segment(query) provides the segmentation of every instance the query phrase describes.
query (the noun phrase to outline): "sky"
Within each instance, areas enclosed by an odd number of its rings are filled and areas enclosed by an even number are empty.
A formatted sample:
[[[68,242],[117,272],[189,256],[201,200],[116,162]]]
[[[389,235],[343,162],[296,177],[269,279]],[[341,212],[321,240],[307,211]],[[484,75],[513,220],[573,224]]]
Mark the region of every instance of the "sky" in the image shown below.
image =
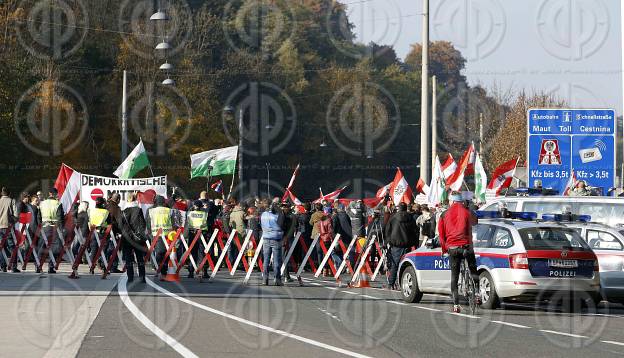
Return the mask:
[[[443,40],[451,41],[467,60],[465,74],[471,86],[479,84],[489,89],[540,91],[552,92],[575,108],[614,108],[618,114],[622,114],[622,49],[620,5],[618,0],[430,0],[430,41]],[[422,30],[422,0],[344,0],[358,41],[365,43],[373,41],[379,44],[393,45],[399,57],[404,58],[413,43],[421,42]]]

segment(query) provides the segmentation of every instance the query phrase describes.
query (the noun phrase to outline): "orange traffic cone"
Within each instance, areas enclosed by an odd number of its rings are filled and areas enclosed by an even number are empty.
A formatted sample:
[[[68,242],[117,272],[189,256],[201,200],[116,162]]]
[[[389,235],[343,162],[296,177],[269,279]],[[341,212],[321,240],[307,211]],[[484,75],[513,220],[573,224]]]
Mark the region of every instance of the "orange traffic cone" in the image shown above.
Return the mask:
[[[175,247],[173,247],[168,264],[167,274],[164,277],[164,281],[173,282],[180,282],[180,276],[176,268],[173,263],[178,261],[177,260],[176,255],[176,251]]]
[[[370,288],[369,277],[368,273],[365,267],[362,267],[359,274],[358,274],[356,283],[351,286],[351,287],[358,288]]]

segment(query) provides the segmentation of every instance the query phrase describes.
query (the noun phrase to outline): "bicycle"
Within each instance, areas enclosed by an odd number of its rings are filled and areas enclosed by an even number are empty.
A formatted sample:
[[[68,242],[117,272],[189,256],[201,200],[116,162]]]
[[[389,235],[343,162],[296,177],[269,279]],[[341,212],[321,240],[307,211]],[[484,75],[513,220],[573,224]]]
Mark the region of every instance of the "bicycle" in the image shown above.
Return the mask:
[[[460,264],[460,273],[458,281],[458,290],[460,294],[462,294],[467,301],[470,309],[471,315],[475,315],[477,308],[476,290],[477,290],[475,282],[471,274],[466,256],[468,249],[464,247],[462,254],[463,258]]]

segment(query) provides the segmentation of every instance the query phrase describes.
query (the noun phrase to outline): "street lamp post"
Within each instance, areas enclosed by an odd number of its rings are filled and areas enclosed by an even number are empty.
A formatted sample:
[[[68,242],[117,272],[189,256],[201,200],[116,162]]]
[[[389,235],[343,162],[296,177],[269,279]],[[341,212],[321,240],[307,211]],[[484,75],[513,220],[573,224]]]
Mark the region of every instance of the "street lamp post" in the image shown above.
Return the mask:
[[[240,187],[239,192],[242,198],[243,189],[242,185],[243,181],[243,160],[244,156],[243,137],[244,137],[243,132],[244,128],[243,121],[243,115],[244,113],[242,108],[239,109],[238,114],[238,118],[236,118],[236,112],[233,107],[228,105],[223,110],[224,114],[228,116],[233,116],[235,121],[237,122],[238,128],[238,178]]]

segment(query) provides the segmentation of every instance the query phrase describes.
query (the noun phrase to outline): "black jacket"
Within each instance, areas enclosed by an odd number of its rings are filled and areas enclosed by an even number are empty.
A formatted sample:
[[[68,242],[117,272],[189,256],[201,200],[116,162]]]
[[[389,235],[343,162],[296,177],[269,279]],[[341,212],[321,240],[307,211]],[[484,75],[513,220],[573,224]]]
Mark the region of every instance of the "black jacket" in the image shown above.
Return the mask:
[[[84,239],[88,237],[90,231],[89,224],[89,217],[87,211],[81,212],[76,214],[75,223],[77,227]]]
[[[352,232],[351,221],[348,215],[343,211],[338,211],[332,219],[332,225],[334,234],[340,234],[341,238],[344,242],[350,242],[352,237]]]
[[[385,228],[386,239],[392,247],[408,248],[417,245],[419,237],[418,229],[413,216],[405,211],[399,211],[391,216]]]
[[[129,206],[124,209],[122,214],[124,218],[122,218],[124,225],[124,231],[123,229],[124,238],[128,239],[132,239],[132,232],[141,237],[145,239],[146,225],[146,221],[143,215],[143,212],[140,206],[129,204]]]
[[[307,213],[301,213],[296,215],[297,223],[297,230],[299,233],[300,231],[303,238],[308,239],[311,237],[312,227],[309,222],[310,222],[310,214],[306,212]]]

